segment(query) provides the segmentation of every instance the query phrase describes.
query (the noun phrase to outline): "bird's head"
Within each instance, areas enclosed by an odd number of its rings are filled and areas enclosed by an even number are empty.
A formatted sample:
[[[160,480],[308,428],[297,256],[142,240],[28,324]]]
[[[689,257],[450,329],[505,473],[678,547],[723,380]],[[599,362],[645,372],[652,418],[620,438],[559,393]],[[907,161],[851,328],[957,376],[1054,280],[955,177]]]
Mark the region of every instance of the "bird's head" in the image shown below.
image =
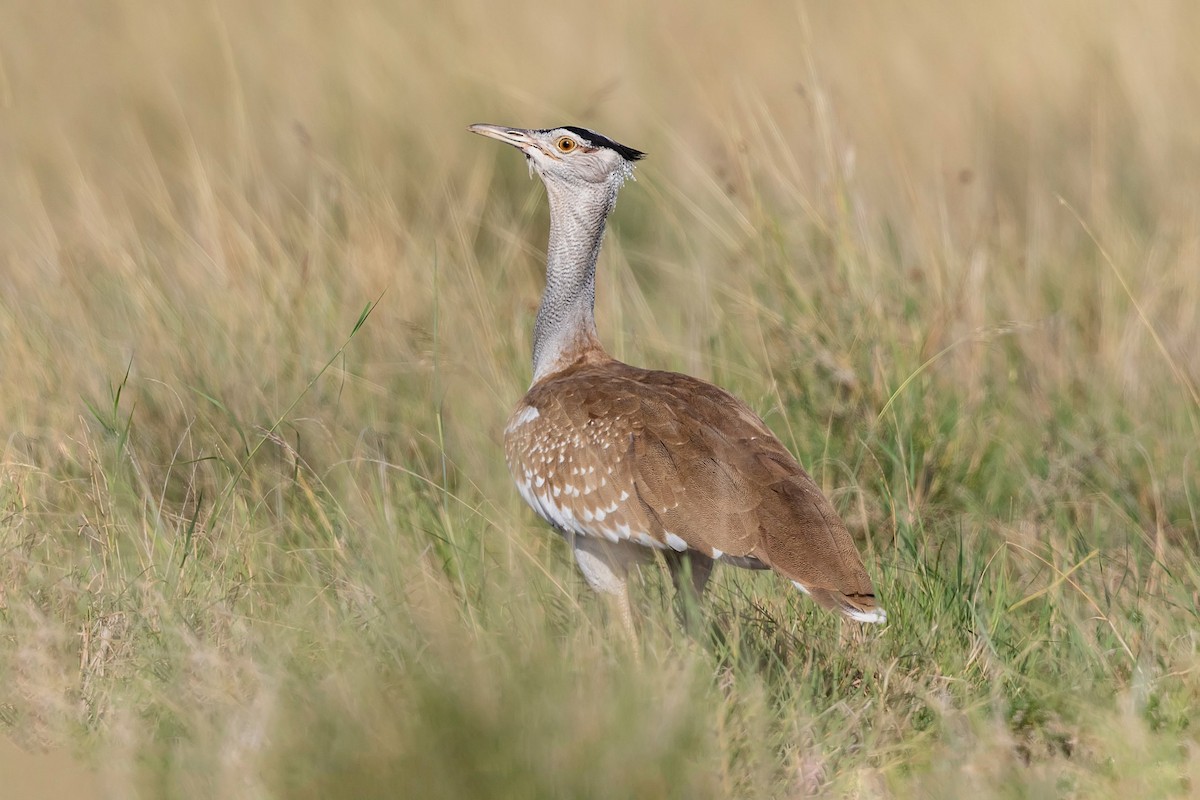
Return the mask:
[[[604,187],[614,193],[633,172],[633,164],[646,154],[588,129],[572,126],[540,130],[521,129],[488,124],[476,124],[469,127],[469,131],[513,145],[525,154],[531,170],[538,173],[551,191],[560,188],[588,191]]]

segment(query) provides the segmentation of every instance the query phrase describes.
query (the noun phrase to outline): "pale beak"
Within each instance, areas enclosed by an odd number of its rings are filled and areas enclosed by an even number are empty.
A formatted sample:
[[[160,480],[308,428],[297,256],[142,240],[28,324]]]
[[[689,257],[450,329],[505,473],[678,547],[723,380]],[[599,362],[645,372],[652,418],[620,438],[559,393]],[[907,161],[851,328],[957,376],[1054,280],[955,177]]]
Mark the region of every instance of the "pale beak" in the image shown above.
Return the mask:
[[[473,124],[468,127],[468,131],[504,142],[524,151],[531,146],[538,147],[529,131],[490,124]]]

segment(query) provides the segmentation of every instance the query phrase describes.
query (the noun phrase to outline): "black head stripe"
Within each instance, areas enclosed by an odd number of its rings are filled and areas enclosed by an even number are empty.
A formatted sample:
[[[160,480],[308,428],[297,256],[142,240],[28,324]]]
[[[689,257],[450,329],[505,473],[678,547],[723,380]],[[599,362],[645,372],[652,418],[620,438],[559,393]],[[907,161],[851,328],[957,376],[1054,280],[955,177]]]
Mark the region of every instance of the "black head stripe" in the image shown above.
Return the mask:
[[[603,135],[591,130],[574,126],[562,126],[562,129],[570,131],[580,137],[585,141],[593,146],[603,147],[613,150],[629,161],[636,161],[644,157],[645,153],[617,142]]]

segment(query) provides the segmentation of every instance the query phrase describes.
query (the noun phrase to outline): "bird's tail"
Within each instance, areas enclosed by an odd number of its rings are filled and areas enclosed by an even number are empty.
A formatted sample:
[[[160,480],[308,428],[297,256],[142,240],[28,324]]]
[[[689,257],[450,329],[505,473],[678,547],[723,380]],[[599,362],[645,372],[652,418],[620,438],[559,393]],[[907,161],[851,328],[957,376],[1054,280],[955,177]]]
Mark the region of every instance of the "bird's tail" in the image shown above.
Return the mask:
[[[846,594],[832,590],[806,587],[794,581],[795,585],[814,599],[821,607],[841,613],[850,618],[860,622],[881,624],[887,622],[887,612],[879,606],[874,594]]]

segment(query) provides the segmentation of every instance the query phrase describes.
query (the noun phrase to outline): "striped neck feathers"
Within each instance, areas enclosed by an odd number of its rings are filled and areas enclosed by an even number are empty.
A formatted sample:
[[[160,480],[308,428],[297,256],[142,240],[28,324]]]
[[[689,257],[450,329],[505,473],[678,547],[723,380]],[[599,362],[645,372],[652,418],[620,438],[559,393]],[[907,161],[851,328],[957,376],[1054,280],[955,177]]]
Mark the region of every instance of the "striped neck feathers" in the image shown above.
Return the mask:
[[[603,352],[594,321],[595,271],[608,216],[614,208],[617,193],[626,175],[615,175],[606,183],[568,182],[547,178],[545,182],[550,206],[550,231],[547,252],[546,283],[536,320],[533,351],[533,383],[555,373],[595,351]]]

